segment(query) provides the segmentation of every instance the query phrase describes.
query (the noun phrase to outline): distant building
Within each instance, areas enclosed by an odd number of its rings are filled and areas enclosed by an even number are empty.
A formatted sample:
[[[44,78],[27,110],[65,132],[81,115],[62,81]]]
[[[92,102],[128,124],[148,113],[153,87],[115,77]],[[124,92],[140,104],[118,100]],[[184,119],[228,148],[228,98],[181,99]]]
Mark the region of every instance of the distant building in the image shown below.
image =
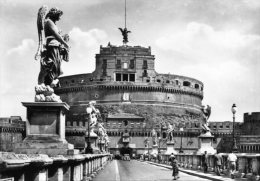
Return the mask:
[[[25,122],[23,121],[22,120],[20,116],[12,116],[10,117],[0,118],[0,151],[13,151],[14,145],[15,143],[20,142],[25,138]]]
[[[106,47],[100,47],[100,52],[96,56],[96,66],[95,71],[91,73],[67,76],[60,78],[61,87],[54,91],[59,95],[63,101],[68,103],[71,107],[66,120],[68,128],[68,140],[79,148],[84,148],[84,135],[81,131],[81,127],[86,127],[86,111],[85,111],[88,101],[95,100],[100,111],[103,116],[106,127],[111,138],[110,149],[119,149],[123,147],[121,136],[126,130],[132,138],[127,146],[134,147],[141,152],[145,147],[143,140],[143,131],[146,130],[146,135],[149,135],[152,128],[157,127],[164,123],[169,123],[176,127],[181,123],[187,122],[197,124],[202,121],[201,103],[203,98],[203,82],[189,77],[171,74],[160,74],[155,71],[155,56],[151,54],[151,47],[146,48],[139,46],[114,46],[109,43]],[[126,122],[130,122],[128,126],[123,126]],[[118,118],[116,122],[113,121],[117,115]],[[127,114],[132,117],[123,117]]]

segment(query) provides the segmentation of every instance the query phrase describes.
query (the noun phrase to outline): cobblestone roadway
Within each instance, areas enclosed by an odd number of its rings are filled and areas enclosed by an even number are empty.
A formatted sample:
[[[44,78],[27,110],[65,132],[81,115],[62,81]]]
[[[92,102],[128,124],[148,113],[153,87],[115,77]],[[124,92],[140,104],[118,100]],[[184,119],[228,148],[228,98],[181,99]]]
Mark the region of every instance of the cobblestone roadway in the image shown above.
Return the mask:
[[[172,171],[166,168],[160,167],[154,165],[148,164],[144,162],[140,162],[135,160],[128,161],[114,160],[113,162],[109,163],[106,166],[104,170],[100,171],[98,175],[94,178],[94,181],[168,181],[173,180],[173,179],[172,175],[171,177]],[[199,177],[193,176],[180,172],[180,177],[179,181],[206,181],[209,179],[204,179]]]

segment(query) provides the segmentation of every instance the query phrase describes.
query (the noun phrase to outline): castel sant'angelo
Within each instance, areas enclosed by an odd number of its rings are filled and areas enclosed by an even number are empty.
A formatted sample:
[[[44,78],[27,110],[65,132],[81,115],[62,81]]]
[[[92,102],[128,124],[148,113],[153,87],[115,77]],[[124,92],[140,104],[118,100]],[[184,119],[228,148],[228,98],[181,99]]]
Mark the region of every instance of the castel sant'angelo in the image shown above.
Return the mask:
[[[68,103],[71,107],[66,119],[67,133],[67,140],[75,144],[76,147],[83,148],[84,144],[85,129],[87,125],[86,120],[86,106],[92,100],[96,101],[97,105],[101,113],[104,125],[110,137],[109,149],[119,149],[123,146],[122,137],[126,135],[130,137],[128,146],[137,150],[144,150],[146,145],[144,143],[145,137],[150,137],[152,128],[156,130],[158,135],[165,138],[165,132],[162,132],[167,124],[171,124],[174,128],[178,130],[181,124],[183,126],[187,123],[199,126],[202,121],[203,82],[193,78],[179,75],[158,73],[155,69],[155,57],[152,53],[151,47],[133,46],[128,46],[124,40],[124,44],[120,46],[116,46],[109,43],[106,47],[100,46],[100,51],[96,56],[96,66],[94,72],[90,73],[67,76],[60,78],[61,87],[55,90],[64,102]]]

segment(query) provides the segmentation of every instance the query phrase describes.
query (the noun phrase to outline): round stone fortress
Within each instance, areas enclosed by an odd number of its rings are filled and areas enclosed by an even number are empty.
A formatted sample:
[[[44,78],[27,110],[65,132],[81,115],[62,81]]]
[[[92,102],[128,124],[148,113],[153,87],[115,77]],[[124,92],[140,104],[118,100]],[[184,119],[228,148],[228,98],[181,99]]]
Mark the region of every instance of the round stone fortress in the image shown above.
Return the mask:
[[[201,81],[188,77],[171,74],[160,74],[155,71],[155,56],[151,54],[151,47],[146,48],[139,46],[114,46],[109,43],[105,48],[101,46],[99,54],[96,54],[96,67],[94,72],[90,73],[61,77],[60,79],[61,87],[54,91],[61,96],[62,101],[68,103],[71,107],[66,119],[68,140],[71,142],[80,142],[79,138],[72,138],[74,132],[78,133],[85,131],[84,127],[86,127],[85,109],[89,101],[94,100],[97,102],[97,106],[100,110],[102,117],[113,122],[113,126],[107,122],[106,127],[109,134],[112,130],[120,133],[116,135],[121,137],[125,130],[132,133],[145,128],[149,129],[158,128],[159,124],[168,122],[176,127],[181,124],[185,125],[187,122],[196,124],[202,122],[202,114],[203,84]],[[136,122],[131,121],[130,116],[138,118]],[[111,121],[116,117],[116,122]],[[130,124],[126,123],[128,119]]]

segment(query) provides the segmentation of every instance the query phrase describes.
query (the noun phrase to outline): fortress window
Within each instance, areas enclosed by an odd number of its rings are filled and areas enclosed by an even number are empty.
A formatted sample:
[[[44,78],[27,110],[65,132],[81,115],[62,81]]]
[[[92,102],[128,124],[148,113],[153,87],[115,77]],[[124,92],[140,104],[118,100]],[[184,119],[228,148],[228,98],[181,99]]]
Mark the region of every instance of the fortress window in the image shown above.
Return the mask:
[[[121,74],[120,73],[116,73],[116,81],[121,81]]]
[[[144,70],[143,75],[143,77],[147,77],[147,70]]]
[[[170,83],[170,81],[168,80],[166,80],[166,83]]]
[[[177,80],[175,81],[176,85],[179,85],[179,81]]]
[[[119,58],[116,63],[116,67],[117,69],[121,69],[121,60]]]
[[[201,87],[201,91],[203,91],[203,87]]]
[[[126,120],[124,120],[124,126],[127,126],[128,125],[128,121]]]
[[[73,83],[76,81],[72,80],[70,81]]]
[[[199,85],[197,84],[195,84],[195,89],[199,89]]]
[[[131,82],[135,82],[135,74],[130,74],[130,80]]]
[[[143,60],[143,69],[147,69],[148,68],[147,61],[148,60]]]
[[[123,81],[128,81],[128,74],[123,74]]]
[[[186,81],[184,81],[183,84],[183,86],[188,86],[188,87],[192,84],[190,82]]]
[[[134,69],[135,67],[135,60],[133,58],[131,61],[130,59],[130,63],[129,67],[130,69]]]
[[[157,79],[157,82],[160,83],[162,81],[159,79]]]
[[[147,79],[146,82],[150,82],[150,79]]]
[[[104,58],[102,66],[103,76],[107,76],[107,60],[105,59]]]
[[[107,68],[107,60],[105,58],[103,61],[102,68],[105,69]]]

